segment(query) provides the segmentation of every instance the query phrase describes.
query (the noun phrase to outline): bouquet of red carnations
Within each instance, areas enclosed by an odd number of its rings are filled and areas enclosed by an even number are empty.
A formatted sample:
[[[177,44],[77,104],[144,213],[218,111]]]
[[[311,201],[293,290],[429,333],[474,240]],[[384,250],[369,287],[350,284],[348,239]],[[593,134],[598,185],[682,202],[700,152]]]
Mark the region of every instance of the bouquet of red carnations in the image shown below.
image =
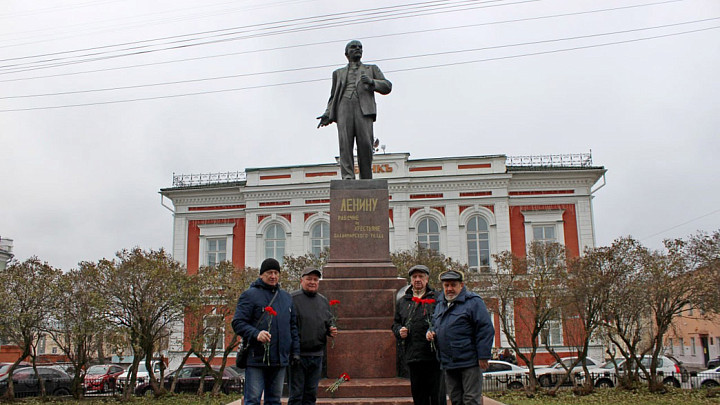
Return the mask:
[[[342,373],[338,379],[325,390],[333,394],[337,391],[341,384],[345,382],[350,380],[350,376],[346,373]]]

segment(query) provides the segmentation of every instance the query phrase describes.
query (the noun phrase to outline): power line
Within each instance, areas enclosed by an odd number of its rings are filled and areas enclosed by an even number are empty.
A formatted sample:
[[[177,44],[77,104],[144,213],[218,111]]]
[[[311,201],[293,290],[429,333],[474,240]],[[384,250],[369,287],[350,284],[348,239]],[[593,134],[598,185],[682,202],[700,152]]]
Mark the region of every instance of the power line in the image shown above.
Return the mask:
[[[383,34],[358,38],[363,40],[415,34],[469,28],[493,25],[572,16],[579,15],[628,9],[633,8],[658,5],[676,2],[685,0],[669,0],[657,2],[585,11],[524,18],[464,25],[402,32],[401,33]],[[222,54],[173,60],[99,69],[90,70],[24,78],[19,78],[0,80],[2,82],[30,80],[99,72],[151,66],[181,62],[231,56],[261,52],[275,51],[286,49],[335,43],[345,42],[350,39],[342,39],[340,40],[315,42],[302,44],[227,53]],[[17,71],[7,72],[0,72],[0,75],[5,74],[19,73],[24,71],[41,69],[43,68],[35,68]],[[68,64],[61,64],[64,66]]]
[[[230,35],[257,30],[264,30],[275,29],[310,23],[319,23],[353,17],[353,18],[392,13],[405,12],[431,7],[449,8],[462,6],[468,4],[477,3],[500,2],[505,0],[454,0],[454,3],[449,0],[434,0],[404,5],[380,7],[368,9],[298,18],[289,19],[207,31],[137,41],[57,52],[11,58],[0,59],[2,62],[60,55],[71,53],[93,51],[117,47],[145,44],[151,42],[165,41],[169,44]],[[123,51],[137,49],[141,47],[134,47],[118,50]],[[70,56],[75,57],[93,56],[99,53],[86,55]],[[57,59],[32,62],[37,63],[52,61]],[[437,5],[439,3],[449,3],[445,5]],[[142,47],[147,47],[152,45],[143,45]],[[187,37],[200,37],[187,39]]]
[[[297,3],[314,1],[316,0],[284,0],[273,2],[264,2],[263,4],[243,7],[232,9],[219,10],[211,13],[199,14],[195,12],[190,16],[182,16],[171,18],[141,21],[134,23],[121,24],[113,27],[108,27],[107,23],[122,20],[135,19],[139,17],[159,15],[194,10],[228,4],[233,4],[237,1],[227,1],[219,3],[204,3],[200,6],[188,7],[149,13],[145,14],[119,18],[114,18],[103,20],[95,20],[91,23],[70,24],[63,27],[64,28],[84,27],[90,25],[102,25],[104,29],[88,31],[95,33],[122,28],[130,28],[139,26],[146,27],[160,24],[168,22],[173,22],[211,17],[217,15],[225,15],[239,11],[250,10],[261,8],[269,8],[289,3]],[[51,38],[28,42],[18,43],[10,45],[2,45],[1,48],[24,46],[32,44],[46,42],[75,37],[83,34],[78,31],[72,35],[67,35],[61,38],[54,34]],[[16,35],[21,34],[49,31],[53,30],[53,28],[47,28],[28,31],[12,33]],[[9,18],[10,15],[0,16],[0,19]],[[42,10],[38,10],[37,13],[42,13]]]
[[[546,51],[499,57],[480,59],[469,61],[448,63],[390,70],[386,73],[414,71],[486,62],[492,61],[513,59],[524,57],[544,55],[593,48],[644,41],[712,30],[720,28],[720,26],[711,27],[655,36],[613,42]],[[330,79],[324,78],[260,85],[234,88],[181,94],[118,100],[99,102],[40,107],[34,107],[14,109],[8,109],[0,110],[0,113],[70,108],[125,103],[131,102],[164,99],[231,92],[255,89],[275,87],[325,81]]]
[[[648,236],[646,236],[642,238],[640,238],[641,241],[644,240],[651,238],[669,231],[680,227],[691,223],[698,220],[714,214],[720,212],[720,209],[718,209],[702,215],[694,218],[682,223],[666,229]]]
[[[563,41],[583,39],[657,29],[665,28],[710,21],[719,20],[720,17],[715,17],[703,19],[656,26],[578,36],[510,44],[458,50],[437,52],[371,60],[368,62],[379,62],[399,60],[405,60],[425,57],[475,52],[494,49],[499,49],[512,47],[543,44]],[[246,73],[214,77],[146,84],[83,90],[38,94],[11,96],[0,96],[0,99],[15,99],[89,93],[107,91],[123,90],[190,83],[245,77],[310,70],[325,68],[336,66],[336,64],[322,65],[274,70],[270,71]]]

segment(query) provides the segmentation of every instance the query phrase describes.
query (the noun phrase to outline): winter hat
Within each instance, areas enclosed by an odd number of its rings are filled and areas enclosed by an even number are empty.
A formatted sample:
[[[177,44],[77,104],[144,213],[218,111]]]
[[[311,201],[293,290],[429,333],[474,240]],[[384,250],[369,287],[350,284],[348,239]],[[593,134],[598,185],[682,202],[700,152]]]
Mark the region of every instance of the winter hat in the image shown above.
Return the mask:
[[[265,271],[270,270],[275,270],[280,271],[281,269],[279,262],[276,259],[272,258],[266,258],[262,263],[260,267],[260,275],[262,275]]]

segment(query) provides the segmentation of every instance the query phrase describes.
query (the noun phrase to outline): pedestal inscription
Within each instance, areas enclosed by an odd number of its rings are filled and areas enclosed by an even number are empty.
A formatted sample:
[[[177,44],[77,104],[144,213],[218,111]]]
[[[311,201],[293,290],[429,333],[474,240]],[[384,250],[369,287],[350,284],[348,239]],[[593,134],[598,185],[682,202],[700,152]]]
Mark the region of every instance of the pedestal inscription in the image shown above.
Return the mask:
[[[388,234],[389,229],[387,180],[371,180],[344,181],[340,180],[331,181],[331,197],[330,208],[331,214],[330,227],[331,247],[328,262],[359,263],[367,263],[390,262]]]

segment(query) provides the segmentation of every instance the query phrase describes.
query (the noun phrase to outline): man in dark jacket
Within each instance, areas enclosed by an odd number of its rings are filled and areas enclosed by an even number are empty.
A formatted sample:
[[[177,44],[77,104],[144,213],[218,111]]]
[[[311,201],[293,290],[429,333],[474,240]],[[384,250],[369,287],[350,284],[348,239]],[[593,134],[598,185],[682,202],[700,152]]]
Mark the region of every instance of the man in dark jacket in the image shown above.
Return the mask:
[[[406,291],[405,295],[398,300],[392,330],[404,349],[404,359],[410,375],[412,397],[415,405],[437,405],[446,403],[442,375],[437,358],[426,336],[435,306],[434,302],[437,298],[436,293],[428,284],[430,272],[425,265],[417,265],[408,270],[411,284]]]
[[[322,275],[318,269],[312,268],[306,268],[301,276],[301,288],[291,293],[297,318],[300,342],[300,360],[292,363],[290,369],[289,397],[288,405],[312,405],[316,404],[318,383],[321,376],[323,355],[328,336],[337,336],[337,327],[332,324],[332,316],[327,298],[318,292],[319,282]]]
[[[264,391],[264,405],[280,405],[282,390],[286,368],[292,358],[299,358],[299,340],[296,319],[291,296],[279,287],[280,265],[276,259],[268,258],[260,266],[260,278],[251,284],[250,288],[240,295],[232,323],[234,331],[250,344],[245,376],[244,403],[248,405],[259,405]]]
[[[482,405],[482,371],[487,370],[494,339],[494,328],[485,304],[480,296],[467,290],[463,283],[463,273],[451,270],[442,274],[440,278],[443,285],[443,295],[438,301],[433,317],[435,331],[428,331],[426,335],[427,340],[436,342],[441,367],[444,371],[446,388],[453,405]]]

